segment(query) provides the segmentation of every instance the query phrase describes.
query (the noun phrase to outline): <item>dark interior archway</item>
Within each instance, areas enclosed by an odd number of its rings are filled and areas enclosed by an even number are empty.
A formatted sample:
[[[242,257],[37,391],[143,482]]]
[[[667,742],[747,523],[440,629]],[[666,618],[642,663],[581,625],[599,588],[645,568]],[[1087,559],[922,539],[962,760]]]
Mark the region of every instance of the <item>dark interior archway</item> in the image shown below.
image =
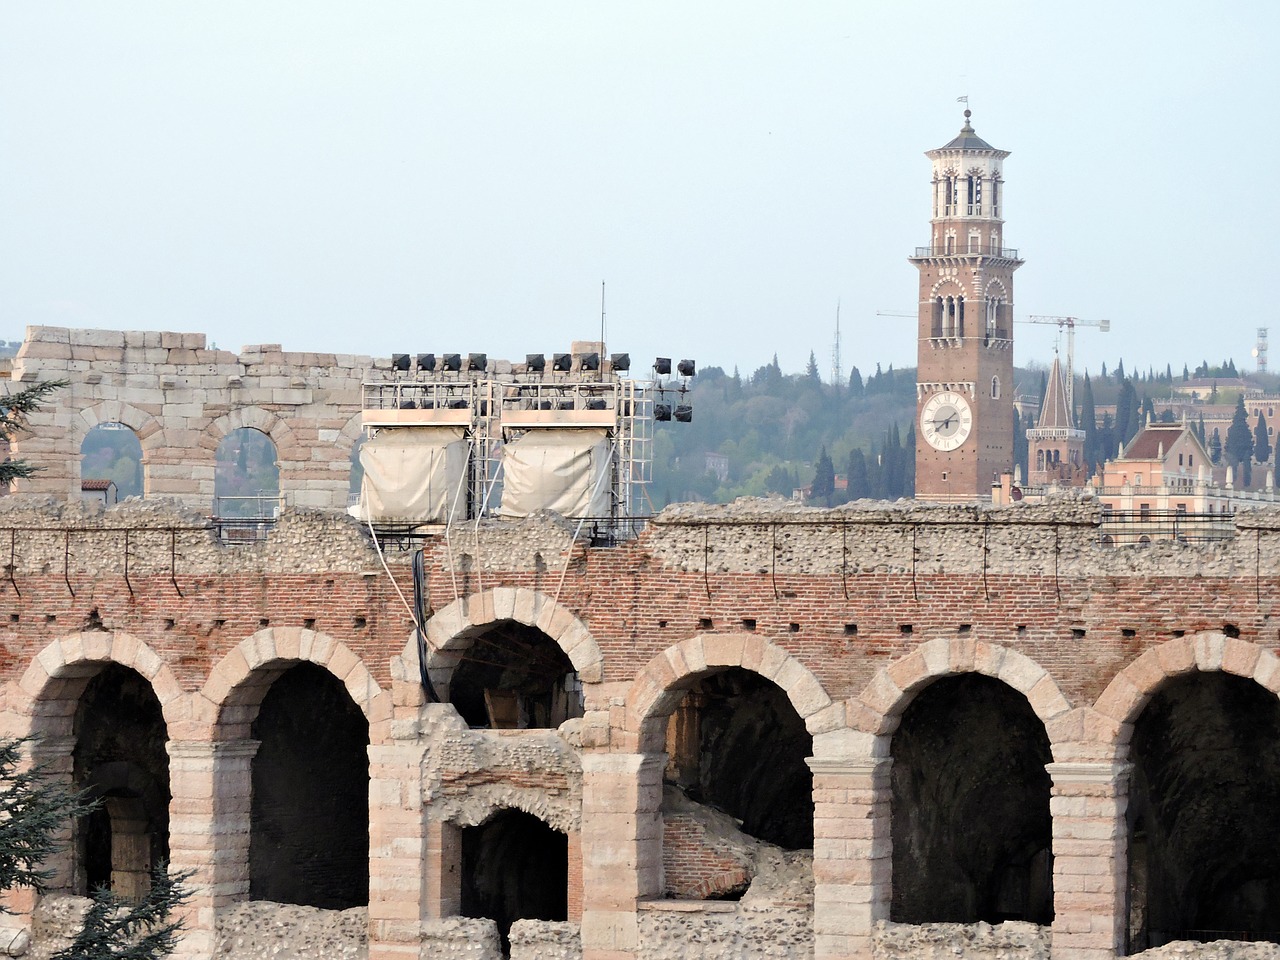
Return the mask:
[[[344,909],[368,904],[368,800],[369,778],[367,721],[342,684],[328,671],[307,662],[289,668],[269,687],[252,727],[252,737],[261,742],[252,765],[250,860],[250,897],[255,899],[332,909]]]
[[[813,848],[812,773],[806,761],[812,754],[812,737],[781,687],[746,669],[733,668],[703,677],[687,692],[668,723],[668,779],[682,788],[690,799],[712,806],[742,821],[742,830],[760,840],[791,850]]]
[[[892,740],[892,921],[911,923],[1023,920],[1046,924],[1052,921],[1050,779],[1045,767],[1052,759],[1047,734],[1024,696],[998,680],[974,673],[938,679],[910,703]]]
[[[509,951],[509,933],[512,922],[521,919],[563,921],[567,919],[568,854],[567,836],[523,811],[507,809],[498,812],[482,824],[462,830],[462,866],[461,909],[464,916],[494,919],[497,924],[505,953]]]
[[[1191,674],[1171,680],[1156,693],[1135,722],[1131,748],[1133,767],[1129,808],[1129,947],[1131,953],[1177,940],[1280,940],[1280,841],[1275,826],[1280,807],[1280,699],[1251,680],[1217,672]]]
[[[572,663],[555,641],[541,630],[510,620],[503,620],[474,630],[467,635],[468,643],[449,681],[449,699],[469,726],[480,728],[557,728],[563,721],[583,715],[582,687]]]
[[[98,810],[82,819],[77,826],[77,885],[83,894],[104,887],[128,899],[144,895],[153,865],[168,858],[170,789],[166,726],[159,702],[149,682],[134,670],[117,664],[108,664],[88,682],[77,709],[74,724],[73,779],[76,786],[102,802]]]

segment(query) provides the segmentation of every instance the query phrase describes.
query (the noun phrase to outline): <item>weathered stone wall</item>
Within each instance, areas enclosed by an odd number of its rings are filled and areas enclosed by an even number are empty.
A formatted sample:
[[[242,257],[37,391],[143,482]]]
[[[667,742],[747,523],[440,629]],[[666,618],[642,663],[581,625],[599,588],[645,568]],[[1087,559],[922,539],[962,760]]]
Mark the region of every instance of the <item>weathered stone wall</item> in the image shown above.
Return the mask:
[[[511,960],[582,960],[583,953],[580,933],[576,924],[542,921],[523,920],[514,922],[510,932]]]
[[[757,960],[764,957],[773,960],[801,960],[814,955],[812,911],[804,906],[771,905],[762,909],[735,903],[686,901],[655,904],[641,911],[639,917],[640,959],[646,960]]]
[[[995,925],[985,923],[971,924],[897,924],[883,921],[875,927],[873,960],[1008,960],[1050,960],[1050,939],[1048,929],[1031,923],[1007,922]]]
[[[365,960],[368,954],[368,911],[364,908],[334,911],[261,901],[251,901],[234,906],[218,915],[215,960],[276,960],[282,956],[292,960]]]

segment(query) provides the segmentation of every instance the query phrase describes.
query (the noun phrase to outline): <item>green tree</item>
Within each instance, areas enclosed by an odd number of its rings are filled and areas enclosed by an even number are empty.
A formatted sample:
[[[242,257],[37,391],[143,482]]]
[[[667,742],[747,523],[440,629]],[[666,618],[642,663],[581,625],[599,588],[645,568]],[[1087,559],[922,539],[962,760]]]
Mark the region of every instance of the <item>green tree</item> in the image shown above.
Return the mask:
[[[1253,459],[1259,463],[1266,464],[1270,459],[1272,450],[1268,435],[1268,429],[1265,417],[1260,410],[1254,432]]]
[[[1228,430],[1224,449],[1229,463],[1240,463],[1252,457],[1254,442],[1252,433],[1247,422],[1247,413],[1242,395],[1237,397],[1237,403],[1233,418]]]
[[[860,448],[856,448],[850,452],[846,469],[848,488],[848,496],[851,501],[870,497],[871,495],[866,457]]]
[[[805,375],[808,380],[815,383],[821,383],[821,378],[816,359],[815,353],[811,350],[806,369]]]
[[[1084,457],[1088,474],[1092,475],[1103,458],[1099,446],[1099,439],[1096,420],[1096,412],[1091,382],[1087,371],[1083,379],[1081,408],[1079,424],[1084,432]]]
[[[43,767],[23,767],[23,751],[29,740],[0,739],[0,891],[23,886],[42,893],[52,872],[42,864],[57,847],[56,837],[71,819],[89,812],[91,808],[82,795],[64,789],[49,779]]]
[[[67,385],[67,380],[54,380],[37,383],[5,396],[0,403],[0,439],[12,441],[16,435],[26,428],[29,417],[53,391]],[[0,462],[0,487],[6,487],[15,480],[32,476],[39,468],[22,459],[7,458]]]
[[[849,379],[849,392],[851,397],[856,398],[862,398],[864,390],[863,379],[857,366],[854,366],[851,371]]]
[[[126,901],[105,889],[96,891],[82,929],[71,945],[55,954],[50,960],[158,960],[173,953],[183,922],[172,917],[174,909],[190,897],[182,884],[188,875],[172,876],[163,862],[152,870],[150,887],[140,902]]]
[[[1223,446],[1218,427],[1215,427],[1208,441],[1207,447],[1211,460],[1215,464],[1220,463],[1223,451]]]
[[[834,490],[834,465],[824,445],[817,462],[811,489],[811,495],[814,500],[822,499],[825,504],[830,505]]]

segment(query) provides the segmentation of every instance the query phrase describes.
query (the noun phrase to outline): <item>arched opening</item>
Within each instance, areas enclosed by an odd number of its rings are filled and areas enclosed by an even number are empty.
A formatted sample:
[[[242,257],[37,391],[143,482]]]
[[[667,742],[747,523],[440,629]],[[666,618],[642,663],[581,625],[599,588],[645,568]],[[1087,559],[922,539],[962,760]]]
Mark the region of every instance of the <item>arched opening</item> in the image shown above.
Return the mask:
[[[343,910],[368,904],[369,795],[368,722],[340,681],[322,667],[302,662],[283,672],[267,690],[252,726],[252,737],[260,743],[253,761],[249,859],[251,899]]]
[[[1135,722],[1130,755],[1133,766],[1128,812],[1129,838],[1129,953],[1177,940],[1210,941],[1222,939],[1280,941],[1280,846],[1275,829],[1276,810],[1280,810],[1280,699],[1254,681],[1221,672],[1192,673],[1169,681],[1154,695]]]
[[[117,422],[99,423],[89,430],[81,444],[81,468],[82,494],[85,499],[102,499],[110,506],[110,491],[97,489],[107,483],[114,484],[114,498],[141,497],[144,493],[143,450],[138,436],[125,424]]]
[[[77,869],[76,886],[82,894],[104,887],[123,897],[137,900],[147,892],[152,866],[168,858],[170,796],[167,730],[159,701],[147,680],[130,668],[110,663],[89,680],[77,708],[74,722],[73,783],[102,802],[98,810],[79,821],[76,832]]]
[[[976,673],[941,678],[924,689],[908,706],[892,739],[892,920],[905,923],[1030,921],[1047,925],[1053,918],[1049,764],[1051,756],[1046,730],[1024,696],[1001,681]]]
[[[242,427],[233,431],[221,440],[216,450],[213,513],[216,518],[247,521],[271,521],[278,515],[280,503],[280,481],[276,447],[270,437],[257,429]]]
[[[509,951],[509,932],[513,921],[524,919],[563,921],[567,920],[568,848],[567,837],[528,813],[506,808],[496,813],[479,826],[464,828],[461,840],[462,864],[461,911],[464,916],[493,919],[497,924],[505,956]]]
[[[583,715],[582,685],[571,661],[555,641],[539,629],[511,620],[501,620],[466,632],[463,636],[468,642],[449,681],[449,699],[469,726],[480,728],[556,728],[566,720]]]
[[[686,691],[668,720],[666,784],[663,801],[666,894],[679,899],[740,899],[756,875],[756,840],[791,852],[813,848],[812,773],[805,760],[812,755],[812,738],[783,689],[752,671],[734,667],[702,677]]]
[[[367,438],[363,434],[354,441],[349,458],[349,473],[348,506],[359,502],[364,474],[364,469],[360,459],[360,451]]]

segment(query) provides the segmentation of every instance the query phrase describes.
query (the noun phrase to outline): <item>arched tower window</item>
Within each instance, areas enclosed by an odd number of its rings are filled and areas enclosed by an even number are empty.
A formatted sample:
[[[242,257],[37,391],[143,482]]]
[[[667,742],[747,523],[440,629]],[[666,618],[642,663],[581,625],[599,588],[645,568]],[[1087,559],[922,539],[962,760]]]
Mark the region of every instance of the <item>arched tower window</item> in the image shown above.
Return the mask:
[[[932,306],[931,333],[932,338],[940,338],[944,335],[943,330],[944,304],[943,298],[938,297],[934,299]]]
[[[991,399],[1000,399],[1000,385],[998,376],[993,376],[991,382]]]
[[[215,454],[214,516],[246,530],[275,519],[279,512],[280,500],[279,468],[275,444],[267,434],[253,428],[242,427],[230,432],[220,443]]]
[[[96,489],[104,481],[114,484],[115,499],[143,496],[144,490],[143,451],[137,435],[126,425],[118,422],[99,423],[88,431],[81,445],[81,470],[82,488],[86,498],[105,498],[108,504],[114,502],[106,491],[101,493]],[[84,485],[84,481],[99,481],[99,483]]]

